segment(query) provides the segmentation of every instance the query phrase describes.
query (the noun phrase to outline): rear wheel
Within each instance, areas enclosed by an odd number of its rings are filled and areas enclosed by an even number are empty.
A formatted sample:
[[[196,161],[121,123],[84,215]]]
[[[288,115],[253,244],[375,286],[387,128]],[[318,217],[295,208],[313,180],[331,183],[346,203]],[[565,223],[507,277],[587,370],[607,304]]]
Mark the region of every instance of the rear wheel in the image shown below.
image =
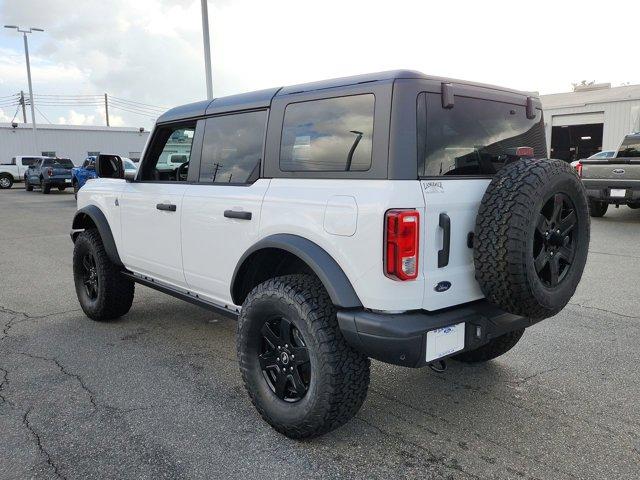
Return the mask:
[[[59,191],[65,191],[66,187],[64,186],[59,186],[57,187]]]
[[[106,321],[115,319],[127,313],[132,305],[134,294],[134,283],[121,275],[118,267],[111,262],[105,250],[100,236],[97,230],[91,229],[80,233],[75,242],[73,257],[73,268],[75,288],[79,302],[84,312],[89,318],[99,321]]]
[[[524,332],[524,329],[520,329],[500,336],[491,340],[486,344],[478,349],[458,354],[451,357],[454,360],[466,363],[479,363],[489,361],[502,355],[514,347],[521,338]]]
[[[589,210],[590,216],[596,218],[604,216],[608,209],[608,203],[592,199],[589,199]]]
[[[637,203],[633,204],[628,204],[628,207],[632,209],[640,209],[640,203]]]
[[[0,189],[10,189],[13,184],[13,177],[9,175],[3,175],[1,176],[0,177]]]
[[[335,308],[321,283],[314,277],[307,275],[290,275],[271,279],[257,286],[244,301],[238,324],[237,351],[243,380],[252,402],[264,420],[281,433],[292,438],[306,438],[321,435],[342,425],[354,416],[365,400],[369,382],[370,359],[351,348],[344,339],[337,323]]]
[[[78,183],[76,182],[73,183],[74,196],[77,200],[78,191],[79,191]]]
[[[28,179],[29,178],[25,176],[24,185],[25,183],[25,190],[29,192],[33,191],[33,187],[30,183]]]
[[[44,179],[41,179],[41,192],[44,194],[49,194],[50,192],[51,186],[50,184],[45,182]]]

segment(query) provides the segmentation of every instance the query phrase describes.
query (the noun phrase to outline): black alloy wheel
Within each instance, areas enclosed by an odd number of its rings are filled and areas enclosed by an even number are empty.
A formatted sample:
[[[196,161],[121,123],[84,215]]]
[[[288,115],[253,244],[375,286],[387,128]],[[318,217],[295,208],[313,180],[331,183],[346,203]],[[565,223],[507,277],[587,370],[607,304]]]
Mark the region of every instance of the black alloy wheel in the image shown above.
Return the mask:
[[[533,246],[534,267],[539,278],[546,287],[554,287],[563,281],[570,269],[575,256],[578,240],[574,234],[577,221],[576,208],[569,196],[563,193],[554,193],[544,204],[538,216]]]
[[[95,258],[91,252],[87,252],[82,259],[82,280],[87,295],[90,300],[96,300],[98,296],[98,276]]]
[[[308,350],[301,333],[288,319],[282,317],[267,320],[261,329],[262,339],[262,353],[258,356],[263,375],[269,387],[277,397],[286,402],[296,402],[302,399],[308,390],[311,378],[311,367]]]

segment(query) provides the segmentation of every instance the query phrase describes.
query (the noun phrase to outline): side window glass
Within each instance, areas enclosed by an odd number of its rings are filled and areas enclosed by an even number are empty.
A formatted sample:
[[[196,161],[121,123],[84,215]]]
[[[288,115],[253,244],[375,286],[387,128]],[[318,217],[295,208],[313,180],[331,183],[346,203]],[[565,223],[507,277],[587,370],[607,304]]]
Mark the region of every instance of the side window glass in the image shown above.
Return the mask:
[[[195,123],[186,125],[161,127],[154,136],[153,143],[149,156],[145,159],[141,176],[142,180],[171,181],[186,181],[191,153],[191,149],[195,132]]]
[[[371,94],[317,100],[290,104],[285,109],[280,155],[280,167],[282,171],[367,171],[371,168],[375,97]]]
[[[241,184],[253,182],[259,177],[267,115],[267,111],[256,111],[215,117],[207,119],[206,124],[199,177],[200,183],[224,183]]]

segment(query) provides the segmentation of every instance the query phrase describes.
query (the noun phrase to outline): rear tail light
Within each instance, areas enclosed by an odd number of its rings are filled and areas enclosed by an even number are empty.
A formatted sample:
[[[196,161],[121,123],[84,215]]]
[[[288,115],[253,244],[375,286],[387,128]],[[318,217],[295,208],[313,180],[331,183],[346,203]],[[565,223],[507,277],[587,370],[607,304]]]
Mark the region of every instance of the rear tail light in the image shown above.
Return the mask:
[[[51,168],[48,169],[48,174],[49,176],[53,176],[53,169]]]
[[[577,173],[578,177],[582,177],[582,173],[583,165],[581,162],[577,162],[575,165],[575,169]]]
[[[385,217],[385,256],[384,263],[385,275],[393,279],[403,281],[417,279],[418,271],[419,249],[419,213],[415,210],[388,210]]]
[[[521,146],[522,147],[517,147],[516,152],[516,156],[523,158],[533,158],[534,156],[534,151],[533,147]]]

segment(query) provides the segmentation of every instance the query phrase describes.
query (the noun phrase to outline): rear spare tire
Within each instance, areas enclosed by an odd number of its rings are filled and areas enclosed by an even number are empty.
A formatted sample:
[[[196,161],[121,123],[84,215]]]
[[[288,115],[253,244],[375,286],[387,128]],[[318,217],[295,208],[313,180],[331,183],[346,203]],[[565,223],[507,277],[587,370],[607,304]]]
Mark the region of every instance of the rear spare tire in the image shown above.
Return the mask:
[[[523,159],[507,165],[494,176],[483,197],[476,221],[474,241],[474,258],[476,278],[484,294],[489,301],[511,313],[537,319],[553,316],[565,306],[573,295],[582,275],[587,256],[590,233],[589,211],[584,187],[568,163],[559,160]]]

